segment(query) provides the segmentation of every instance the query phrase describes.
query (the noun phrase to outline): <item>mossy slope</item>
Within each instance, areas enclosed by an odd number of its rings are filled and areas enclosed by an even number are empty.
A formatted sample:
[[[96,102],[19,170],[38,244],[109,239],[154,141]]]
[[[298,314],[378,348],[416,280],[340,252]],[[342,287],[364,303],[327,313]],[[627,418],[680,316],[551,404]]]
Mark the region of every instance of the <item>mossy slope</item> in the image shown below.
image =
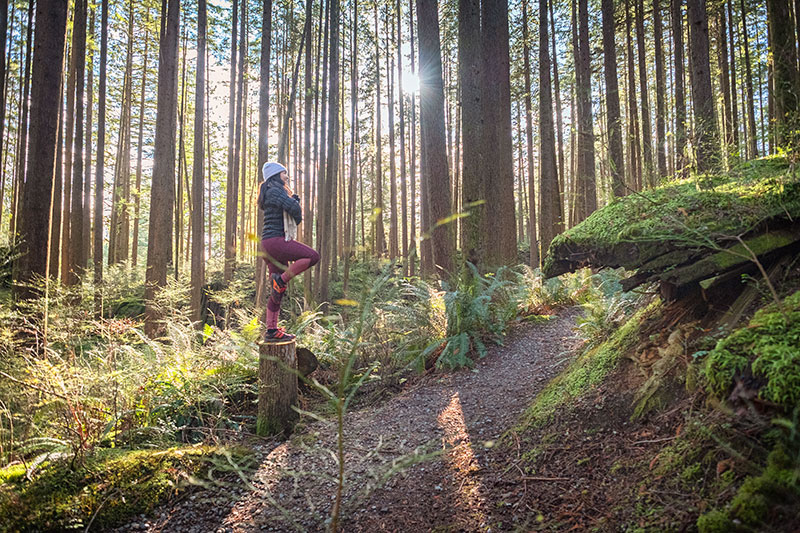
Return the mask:
[[[62,531],[70,529],[85,529],[91,521],[92,528],[101,529],[121,524],[130,516],[151,511],[154,507],[190,484],[214,463],[227,464],[225,456],[242,457],[245,452],[241,450],[231,451],[217,447],[202,446],[175,448],[157,451],[143,450],[104,449],[87,459],[83,467],[71,470],[62,462],[56,461],[42,469],[29,482],[25,477],[25,469],[17,465],[0,470],[0,532],[35,531]]]

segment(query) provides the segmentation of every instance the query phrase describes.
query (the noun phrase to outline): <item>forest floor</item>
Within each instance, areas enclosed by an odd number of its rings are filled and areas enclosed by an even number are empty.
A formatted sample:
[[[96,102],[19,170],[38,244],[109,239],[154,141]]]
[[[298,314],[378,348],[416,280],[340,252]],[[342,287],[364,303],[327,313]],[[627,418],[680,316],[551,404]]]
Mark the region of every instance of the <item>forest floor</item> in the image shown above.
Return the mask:
[[[538,483],[563,492],[578,482],[565,473],[554,476],[525,476],[513,462],[508,446],[498,446],[502,434],[514,426],[535,395],[572,359],[581,343],[573,331],[579,308],[571,308],[545,322],[515,325],[502,346],[493,347],[475,367],[447,374],[431,373],[410,382],[405,390],[380,405],[351,410],[345,416],[345,482],[341,520],[342,531],[487,531],[516,528],[543,518],[526,504],[524,496]],[[334,457],[337,435],[336,424],[313,421],[309,417],[288,441],[256,445],[256,464],[240,471],[240,477],[203,490],[190,490],[147,517],[141,516],[116,531],[174,531],[197,532],[226,531],[325,531],[335,497],[337,469]]]

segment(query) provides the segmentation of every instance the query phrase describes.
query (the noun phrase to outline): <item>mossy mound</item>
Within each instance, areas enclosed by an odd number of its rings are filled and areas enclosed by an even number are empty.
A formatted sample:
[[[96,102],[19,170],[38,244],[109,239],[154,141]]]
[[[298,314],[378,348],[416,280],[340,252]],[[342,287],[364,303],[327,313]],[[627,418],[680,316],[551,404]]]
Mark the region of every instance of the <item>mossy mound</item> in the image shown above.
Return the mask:
[[[84,529],[91,523],[93,528],[101,529],[121,524],[131,516],[149,511],[185,487],[193,483],[215,464],[227,464],[226,456],[236,457],[238,463],[248,453],[240,448],[233,451],[218,447],[199,446],[156,450],[102,449],[86,459],[82,467],[73,469],[61,461],[54,461],[34,474],[31,482],[26,479],[24,466],[16,465],[0,470],[0,532],[32,531],[60,531],[79,528]]]
[[[594,386],[602,382],[615,367],[621,356],[639,340],[640,326],[660,309],[661,301],[657,299],[649,305],[636,312],[604,342],[586,351],[574,360],[569,367],[547,385],[525,412],[519,426],[514,430],[521,433],[527,426],[538,426],[547,422],[557,409],[564,406]]]
[[[744,163],[724,175],[675,181],[654,189],[626,196],[597,211],[580,224],[556,237],[551,244],[543,269],[545,276],[552,277],[588,265],[598,267],[624,267],[631,270],[647,265],[647,271],[658,271],[689,262],[703,255],[702,250],[726,247],[734,242],[731,237],[763,230],[764,223],[771,222],[773,227],[786,225],[800,217],[800,178],[784,157],[770,157]]]
[[[700,533],[715,533],[745,531],[764,531],[773,530],[771,526],[782,524],[796,519],[797,506],[800,502],[800,488],[798,484],[796,466],[787,456],[784,448],[778,447],[769,456],[767,466],[761,475],[747,478],[742,484],[730,504],[725,509],[713,509],[698,518],[697,525]]]
[[[713,350],[708,353],[703,370],[711,391],[720,398],[726,396],[734,386],[734,378],[754,376],[759,387],[759,397],[787,409],[800,404],[800,290],[785,299],[780,310],[775,302],[758,311],[746,327],[742,327],[718,342]]]

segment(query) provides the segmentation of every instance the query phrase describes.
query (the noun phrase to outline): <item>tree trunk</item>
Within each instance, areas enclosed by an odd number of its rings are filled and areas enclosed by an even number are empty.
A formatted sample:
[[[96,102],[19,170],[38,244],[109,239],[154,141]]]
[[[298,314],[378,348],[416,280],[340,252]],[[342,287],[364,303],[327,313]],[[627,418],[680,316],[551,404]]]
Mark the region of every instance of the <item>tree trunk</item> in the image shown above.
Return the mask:
[[[260,53],[259,96],[258,161],[255,179],[256,185],[262,181],[261,168],[268,158],[269,92],[270,60],[271,56],[272,0],[264,0],[262,7],[262,24]],[[261,256],[260,241],[264,214],[261,205],[257,206],[256,233],[259,244],[258,248],[259,252],[256,257],[256,306],[260,308],[265,304],[267,289],[265,282],[266,278],[266,263]],[[310,206],[310,192],[304,192],[304,239],[306,243],[311,243],[311,220],[309,216]],[[307,46],[306,98],[310,98],[310,80],[311,74],[308,69],[310,53],[310,36],[307,36],[308,48]],[[310,127],[310,110],[307,104],[306,135],[308,139]],[[310,272],[305,278],[310,284]],[[311,151],[307,144],[307,151]],[[310,170],[305,172],[310,174]],[[209,219],[211,214],[209,209]]]
[[[628,146],[629,162],[628,167],[630,172],[632,188],[637,191],[642,190],[642,179],[641,156],[639,141],[639,128],[638,109],[635,84],[636,74],[632,42],[632,23],[631,19],[629,1],[625,0],[626,40],[627,69],[628,77]]]
[[[353,1],[351,45],[350,49],[351,57],[350,87],[351,93],[350,165],[348,183],[348,221],[350,225],[345,242],[344,257],[343,293],[347,294],[349,281],[351,260],[355,250],[355,186],[357,178],[356,153],[359,136],[358,131],[358,36],[357,28],[358,14],[358,3]],[[308,70],[310,70],[310,54],[308,60]],[[402,110],[401,112],[401,126],[402,124]],[[398,5],[398,18],[399,16],[399,3]],[[402,108],[402,95],[401,97],[401,110]]]
[[[608,133],[609,138],[608,145],[609,161],[613,195],[617,197],[625,196],[625,172],[622,141],[622,126],[620,116],[620,107],[615,37],[614,0],[602,0],[602,7],[604,72],[606,87],[606,102]]]
[[[394,262],[399,254],[398,231],[398,219],[397,212],[398,208],[397,195],[395,136],[394,103],[394,73],[393,57],[390,53],[391,44],[391,36],[394,32],[389,33],[389,26],[388,21],[385,21],[386,36],[387,90],[390,158],[390,208],[389,255],[390,260]]]
[[[800,122],[798,118],[800,91],[800,79],[798,78],[797,51],[790,7],[785,0],[767,0],[768,21],[770,32],[770,56],[772,60],[774,96],[776,141],[777,145],[783,148],[797,149],[800,136],[797,131]]]
[[[491,206],[495,213],[493,224],[484,219],[484,266],[491,269],[515,263],[517,254],[516,229],[514,206],[514,183],[510,96],[508,4],[506,0],[497,0],[492,2],[483,2],[481,6],[482,27],[481,34],[483,65],[481,75],[482,91],[483,142],[485,147],[492,147],[484,151],[482,169],[492,175],[492,186],[485,187],[486,204]]]
[[[145,117],[145,90],[147,82],[148,49],[149,41],[149,34],[145,33],[144,37],[145,43],[143,54],[144,58],[142,70],[142,78],[140,92],[137,146],[137,159],[135,189],[133,230],[131,260],[133,266],[136,266],[138,262],[138,248],[140,221],[140,207],[142,180],[142,160],[143,138],[143,129]],[[146,21],[149,21],[149,9],[146,15]]]
[[[397,26],[397,68],[399,95],[399,102],[400,154],[401,216],[402,238],[402,259],[404,276],[409,275],[408,255],[409,245],[408,222],[408,199],[406,165],[405,117],[405,105],[403,91],[402,42],[402,6],[400,0],[396,1]],[[353,24],[354,39],[354,66],[356,62],[355,50],[357,46],[355,24]],[[352,86],[352,98],[357,102],[356,84]],[[356,113],[354,108],[353,121],[354,129],[357,129]],[[355,136],[353,142],[355,143]]]
[[[723,158],[726,162],[732,154],[734,149],[731,100],[729,78],[729,69],[727,43],[727,28],[725,10],[724,5],[720,5],[716,11],[717,49],[717,62],[719,70],[719,87],[722,92],[723,102],[723,115],[722,119],[724,140]]]
[[[94,49],[88,51],[87,82],[87,108],[85,135],[86,156],[84,168],[82,214],[82,230],[83,252],[80,259],[80,268],[88,272],[89,264],[88,259],[92,251],[91,220],[92,213],[90,207],[92,176],[93,121],[94,95]],[[89,36],[94,44],[95,38],[95,8],[92,7],[89,29]]]
[[[539,222],[542,256],[547,254],[551,242],[563,229],[563,224],[560,193],[558,182],[558,172],[556,163],[555,144],[555,138],[553,127],[552,101],[550,71],[550,60],[548,48],[548,19],[547,0],[539,0],[539,116],[540,150]],[[530,202],[533,204],[533,195]]]
[[[661,13],[661,0],[653,0],[653,14],[656,80],[656,149],[657,167],[656,184],[667,175],[666,152],[666,121],[665,98],[666,90],[663,45],[663,33]]]
[[[330,255],[334,248],[332,241],[332,209],[335,201],[336,191],[336,183],[339,166],[338,161],[339,152],[338,148],[339,126],[339,30],[340,8],[339,0],[330,0],[330,75],[328,111],[327,122],[329,130],[327,141],[325,188],[321,193],[326,206],[322,223],[323,231],[319,248],[321,257],[320,282],[320,302],[327,302],[329,298],[329,270],[332,259]]]
[[[672,29],[674,42],[675,96],[675,144],[676,168],[681,175],[687,164],[685,155],[686,143],[686,116],[684,74],[684,51],[682,6],[683,0],[672,0]]]
[[[66,111],[66,131],[64,141],[64,171],[61,240],[61,281],[66,284],[70,276],[69,271],[71,260],[70,255],[72,248],[70,244],[70,219],[72,178],[73,146],[75,115],[75,97],[77,56],[74,52],[76,45],[75,41],[77,37],[73,24],[73,28],[70,46],[69,68],[67,80]]]
[[[235,261],[236,251],[235,247],[237,211],[237,198],[236,194],[238,182],[234,177],[235,171],[234,160],[236,148],[235,140],[236,132],[236,109],[237,95],[236,91],[237,55],[238,10],[238,0],[233,0],[232,5],[233,16],[231,29],[231,58],[230,62],[231,68],[229,94],[229,117],[228,140],[227,179],[225,213],[224,255],[225,259],[224,272],[224,280],[229,281],[232,277]]]
[[[72,173],[72,187],[70,217],[70,248],[68,270],[68,274],[64,281],[66,285],[70,286],[79,284],[84,271],[80,261],[83,255],[83,233],[82,229],[83,217],[83,179],[84,105],[86,41],[87,0],[77,0],[75,7],[75,17],[73,27],[75,45],[73,51],[76,56],[75,128]]]
[[[577,151],[577,173],[576,177],[578,189],[577,201],[578,205],[578,222],[582,221],[597,209],[595,174],[594,141],[592,109],[591,80],[591,69],[589,47],[588,16],[588,0],[578,0],[579,52],[576,62],[576,78],[578,134]]]
[[[636,0],[635,8],[636,18],[636,28],[638,55],[641,107],[641,118],[643,157],[643,183],[651,187],[655,185],[652,146],[652,130],[647,77],[648,77],[645,43],[644,26],[644,5],[643,0]]]
[[[378,7],[376,2],[374,9],[375,47],[376,90],[375,131],[375,153],[376,163],[375,186],[376,203],[375,204],[375,224],[374,229],[376,242],[375,247],[375,256],[380,257],[384,254],[386,246],[385,241],[385,232],[383,223],[384,211],[383,197],[382,148],[381,77],[380,60],[378,16]]]
[[[198,0],[197,60],[195,90],[195,104],[192,181],[192,194],[191,277],[191,301],[192,319],[198,328],[202,328],[201,320],[202,314],[202,289],[205,282],[205,265],[203,236],[204,232],[204,204],[203,200],[204,178],[204,125],[205,103],[204,93],[205,87],[206,29],[207,23],[206,0]]]
[[[166,285],[167,267],[171,258],[172,222],[175,203],[175,143],[177,115],[177,62],[180,0],[166,0],[162,6],[162,19],[165,25],[160,45],[160,52],[154,160],[151,195],[145,294],[145,333],[153,337],[161,331],[160,314],[154,300],[158,290]]]
[[[35,54],[32,67],[32,85],[30,123],[30,151],[37,156],[28,160],[27,177],[19,217],[19,244],[21,253],[14,265],[14,295],[17,300],[23,300],[39,295],[38,289],[28,285],[39,277],[48,277],[48,251],[53,180],[54,175],[58,121],[59,95],[62,77],[67,18],[67,0],[40,0],[36,11]]]
[[[287,437],[291,432],[298,417],[297,411],[292,408],[298,406],[297,387],[298,382],[297,371],[297,357],[295,340],[285,342],[261,344],[259,362],[259,392],[257,426],[256,433],[261,436],[268,436],[282,434]]]
[[[746,104],[748,139],[748,151],[747,156],[749,160],[758,157],[757,136],[755,117],[754,102],[753,79],[749,48],[749,40],[747,28],[747,10],[744,0],[740,0],[743,36],[742,37],[742,47],[744,51],[745,63],[745,72]]]
[[[739,126],[738,103],[738,96],[736,84],[736,50],[734,40],[734,36],[736,28],[732,12],[732,0],[727,0],[726,5],[727,6],[729,47],[730,53],[730,89],[732,109],[731,114],[732,123],[731,123],[733,138],[733,152],[737,158],[741,158],[741,153],[739,143]]]
[[[470,211],[468,216],[461,223],[461,247],[465,259],[477,266],[481,266],[484,249],[483,237],[483,220],[486,209],[486,196],[482,166],[483,151],[481,109],[481,91],[480,84],[482,65],[480,58],[481,43],[480,28],[480,0],[459,0],[458,35],[460,106],[462,129],[463,168],[461,193],[463,209]]]
[[[409,275],[415,275],[416,259],[419,255],[419,251],[417,247],[416,218],[416,199],[418,196],[416,193],[416,148],[417,144],[416,135],[416,111],[417,107],[416,100],[416,94],[412,93],[411,98],[411,109],[410,142],[411,146],[410,155],[410,191],[412,199],[410,209],[410,245],[415,251],[409,265]],[[409,25],[411,56],[411,73],[415,76],[416,68],[414,26],[414,0],[409,0]]]
[[[706,10],[706,0],[688,0],[688,13],[690,25],[690,44],[692,64],[692,96],[695,121],[694,134],[696,150],[696,165],[699,173],[712,172],[719,169],[720,162],[719,151],[719,138],[714,110],[714,101],[710,74],[708,30],[708,18]]]
[[[108,39],[108,0],[101,0],[101,32],[98,100],[98,116],[97,155],[95,165],[95,180],[93,226],[93,246],[95,251],[93,255],[95,292],[95,313],[102,316],[102,293],[99,289],[103,281],[103,212],[104,208],[103,201],[106,124],[107,59]],[[142,89],[144,90],[144,81]]]
[[[566,197],[565,192],[565,182],[566,178],[563,133],[562,104],[561,96],[560,79],[557,56],[554,15],[553,14],[553,0],[549,0],[550,25],[551,35],[553,75],[553,89],[556,108],[555,120],[557,147],[558,175],[559,195],[563,203]],[[564,203],[558,211],[564,213]],[[542,258],[547,250],[542,247]],[[563,226],[559,231],[564,230]]]
[[[525,110],[526,132],[527,158],[528,187],[530,230],[530,252],[529,263],[532,268],[537,268],[541,267],[539,245],[536,228],[535,188],[534,183],[534,166],[532,110],[531,77],[528,23],[528,5],[527,0],[523,0],[522,7],[523,22],[522,26],[523,38],[523,58],[525,93]],[[545,36],[544,46],[546,51],[548,44]],[[520,209],[520,218],[523,214],[522,209]],[[552,126],[552,114],[551,116],[551,128]]]
[[[447,279],[453,274],[453,262],[454,242],[452,224],[444,220],[451,215],[451,202],[450,183],[446,150],[446,137],[444,119],[444,99],[438,9],[438,0],[417,0],[417,21],[419,34],[420,60],[420,103],[422,128],[422,141],[425,157],[423,172],[426,177],[429,209],[429,228],[433,263],[440,278]],[[511,233],[514,239],[514,226],[512,217]],[[511,209],[513,215],[513,195]]]

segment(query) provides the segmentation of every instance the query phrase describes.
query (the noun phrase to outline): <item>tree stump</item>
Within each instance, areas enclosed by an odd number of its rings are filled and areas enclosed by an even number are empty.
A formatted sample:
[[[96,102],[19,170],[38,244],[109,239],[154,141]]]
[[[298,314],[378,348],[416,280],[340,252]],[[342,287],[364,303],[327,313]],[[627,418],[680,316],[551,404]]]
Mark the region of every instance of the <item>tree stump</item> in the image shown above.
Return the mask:
[[[259,392],[257,426],[257,434],[261,436],[275,435],[281,433],[288,436],[291,432],[299,414],[292,407],[297,405],[297,388],[298,380],[296,371],[297,367],[296,344],[294,340],[281,342],[262,343],[260,347],[259,372]]]

